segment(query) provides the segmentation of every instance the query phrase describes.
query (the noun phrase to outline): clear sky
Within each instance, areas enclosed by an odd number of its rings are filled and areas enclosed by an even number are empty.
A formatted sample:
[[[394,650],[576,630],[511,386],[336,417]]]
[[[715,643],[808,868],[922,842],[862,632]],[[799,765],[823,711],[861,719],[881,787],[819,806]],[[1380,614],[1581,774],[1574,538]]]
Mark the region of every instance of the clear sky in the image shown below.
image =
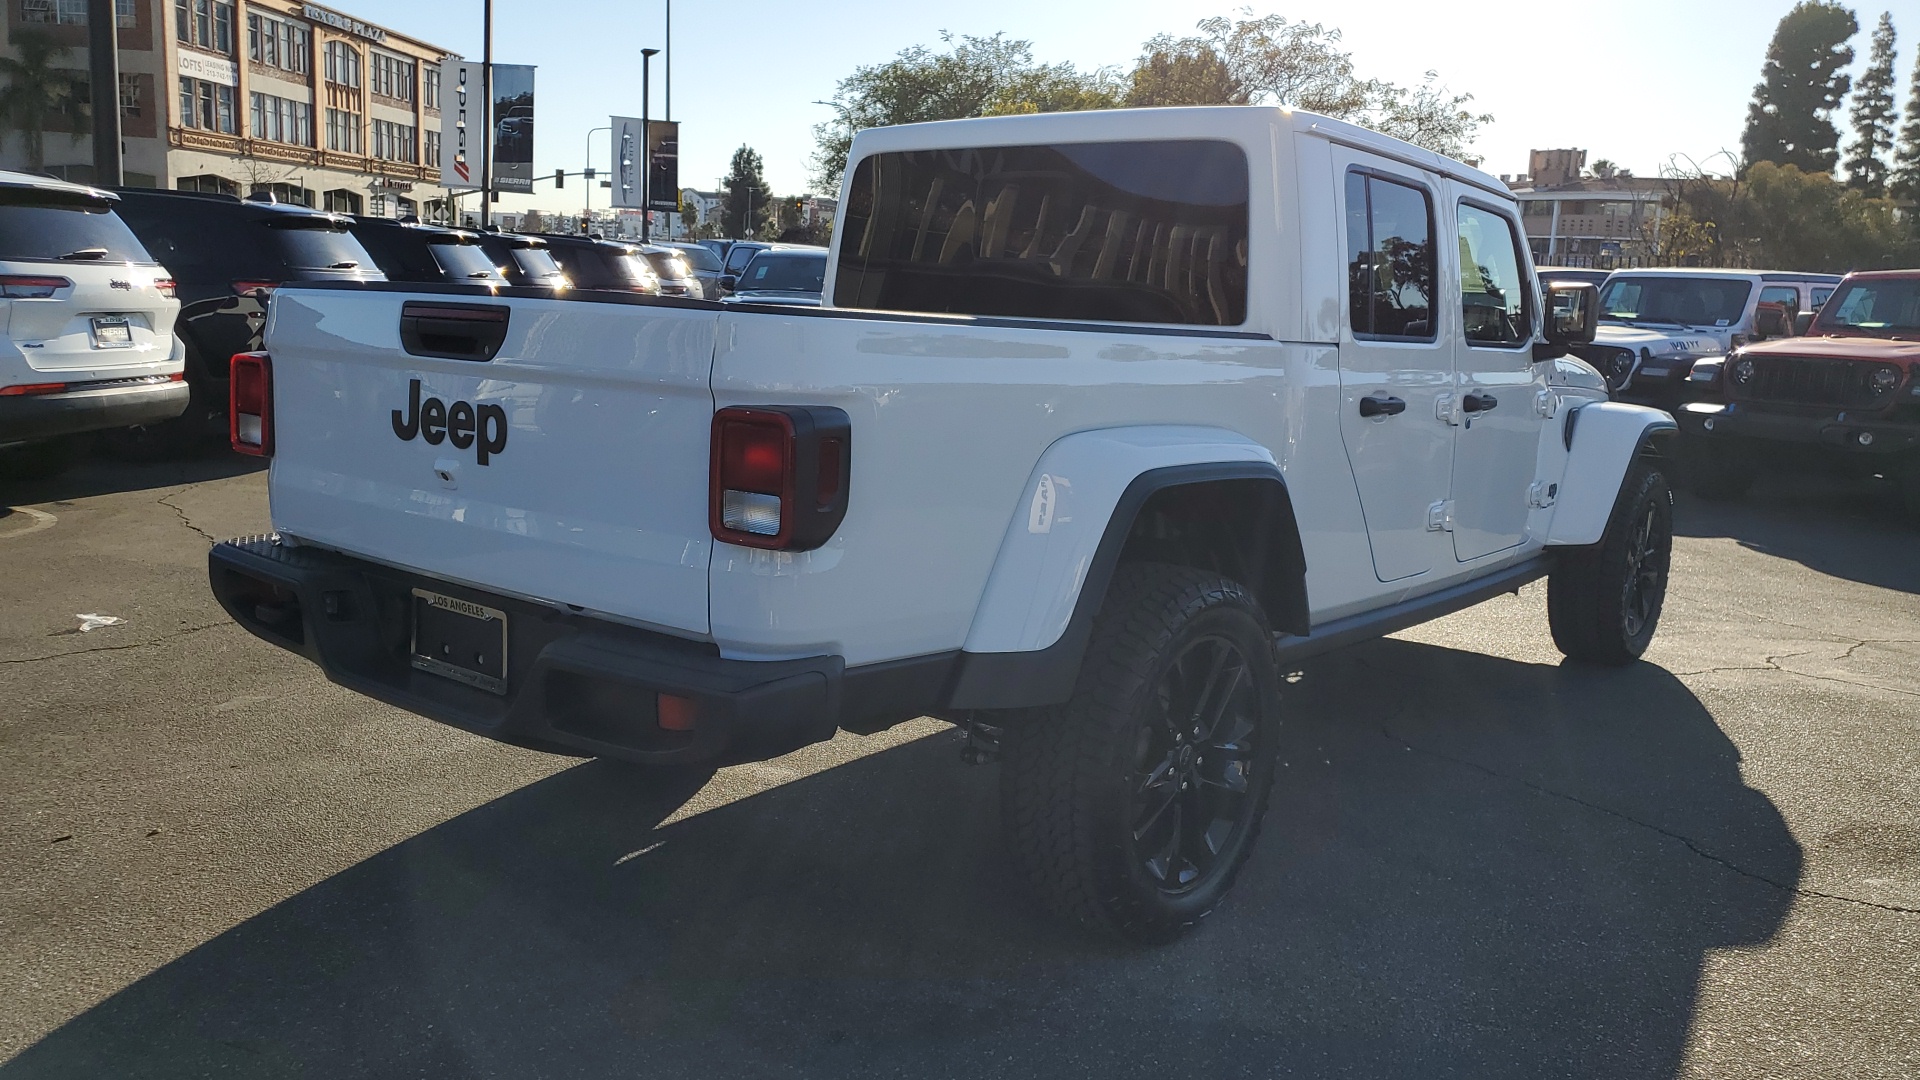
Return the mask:
[[[1650,176],[1675,153],[1701,158],[1738,145],[1745,111],[1775,25],[1793,0],[1613,0],[1604,4],[1471,4],[1433,0],[1295,0],[1287,3],[1253,2],[1252,9],[1340,28],[1360,75],[1413,84],[1429,69],[1497,120],[1483,129],[1475,147],[1491,173],[1525,172],[1528,149],[1573,146]],[[1115,0],[975,0],[965,5],[921,4],[896,0],[832,0],[811,4],[679,0],[673,7],[672,112],[682,124],[681,185],[710,188],[743,142],[763,155],[767,179],[778,195],[810,190],[811,126],[836,114],[819,105],[857,65],[881,62],[913,44],[938,45],[939,31],[1029,39],[1040,61],[1130,67],[1144,40],[1160,32],[1185,33],[1202,17],[1235,14],[1246,0],[1194,4]],[[640,49],[664,45],[665,0],[495,0],[495,62],[538,65],[536,172],[582,168],[589,129],[641,109]],[[339,0],[337,8],[477,59],[481,51],[481,0]],[[1920,36],[1920,0],[1886,0],[1857,8],[1856,69],[1865,63],[1868,33],[1881,10],[1890,10],[1899,35],[1898,100],[1903,108]],[[544,182],[532,198],[507,198],[502,207],[577,211],[582,193],[577,179],[556,195]],[[652,115],[665,112],[665,64],[655,57]],[[607,148],[604,133],[594,135],[593,165],[605,169]],[[606,205],[606,191],[594,190],[595,205]]]

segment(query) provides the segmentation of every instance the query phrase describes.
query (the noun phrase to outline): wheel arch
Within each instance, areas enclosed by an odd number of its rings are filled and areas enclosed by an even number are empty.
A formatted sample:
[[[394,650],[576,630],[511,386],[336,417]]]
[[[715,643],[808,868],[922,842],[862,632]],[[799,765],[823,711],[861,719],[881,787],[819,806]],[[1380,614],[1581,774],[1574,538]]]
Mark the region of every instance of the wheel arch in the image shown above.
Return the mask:
[[[1065,438],[1049,449],[1030,477],[1023,500],[1008,530],[945,699],[952,710],[1014,708],[1056,703],[1070,697],[1094,622],[1116,569],[1125,560],[1152,560],[1199,567],[1235,577],[1258,595],[1275,628],[1304,634],[1307,624],[1305,561],[1290,495],[1279,467],[1267,449],[1233,432],[1205,428],[1135,428],[1083,433]]]
[[[1634,461],[1641,456],[1665,457],[1660,445],[1679,430],[1672,417],[1660,409],[1617,402],[1593,402],[1567,412],[1563,430],[1567,456],[1546,541],[1548,547],[1583,546],[1600,543]]]

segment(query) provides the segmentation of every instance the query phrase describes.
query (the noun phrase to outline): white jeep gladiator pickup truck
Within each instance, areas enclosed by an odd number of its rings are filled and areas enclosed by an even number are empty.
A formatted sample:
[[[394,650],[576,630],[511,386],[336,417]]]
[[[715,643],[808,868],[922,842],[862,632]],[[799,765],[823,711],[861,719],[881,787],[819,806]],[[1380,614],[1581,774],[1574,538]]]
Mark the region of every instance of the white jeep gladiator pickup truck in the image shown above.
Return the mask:
[[[234,445],[271,458],[271,536],[219,544],[210,555],[211,588],[241,626],[320,665],[333,681],[422,715],[521,746],[659,765],[745,761],[928,714],[966,725],[977,752],[999,752],[1009,839],[1043,898],[1073,920],[1139,940],[1166,939],[1209,912],[1246,858],[1269,795],[1287,664],[1454,611],[1546,576],[1552,637],[1569,657],[1621,665],[1643,652],[1660,614],[1671,544],[1671,500],[1656,438],[1674,429],[1664,411],[1610,402],[1602,376],[1565,350],[1592,338],[1594,287],[1536,283],[1513,198],[1495,178],[1402,142],[1302,111],[1229,106],[991,118],[863,131],[853,143],[821,309],[461,286],[288,284],[274,294],[263,351],[233,358]]]

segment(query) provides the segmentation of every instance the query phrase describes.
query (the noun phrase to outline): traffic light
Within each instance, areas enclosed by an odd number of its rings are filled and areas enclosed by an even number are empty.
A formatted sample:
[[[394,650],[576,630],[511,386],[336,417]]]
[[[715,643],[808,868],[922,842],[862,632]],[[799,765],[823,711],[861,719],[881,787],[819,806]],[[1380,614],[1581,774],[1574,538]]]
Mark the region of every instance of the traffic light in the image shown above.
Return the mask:
[[[595,170],[590,166],[583,169],[583,179],[590,181],[595,178]]]
[[[556,189],[564,188],[564,184],[565,174],[564,169],[557,169],[554,177]]]

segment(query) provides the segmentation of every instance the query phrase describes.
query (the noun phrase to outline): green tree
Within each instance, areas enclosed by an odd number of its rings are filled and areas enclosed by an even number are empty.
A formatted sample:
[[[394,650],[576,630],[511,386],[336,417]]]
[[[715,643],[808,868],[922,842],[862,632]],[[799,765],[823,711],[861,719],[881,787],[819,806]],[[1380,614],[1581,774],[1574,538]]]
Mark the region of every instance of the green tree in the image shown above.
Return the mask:
[[[67,50],[41,31],[25,28],[12,33],[17,57],[0,57],[0,75],[7,77],[7,85],[0,89],[0,123],[22,135],[28,171],[41,172],[45,168],[44,137],[49,121],[61,116],[69,117],[73,126],[72,135],[76,139],[90,131],[87,115],[77,106],[78,86],[72,72],[54,67],[52,62]]]
[[[743,144],[732,156],[729,173],[720,181],[724,196],[721,211],[721,226],[727,236],[739,239],[759,239],[766,228],[773,210],[773,197],[763,175],[763,163],[759,154]]]
[[[1163,34],[1148,41],[1128,80],[1125,104],[1134,107],[1245,104],[1249,96],[1226,62],[1207,41],[1192,38],[1178,40]]]
[[[1836,166],[1839,136],[1831,118],[1852,86],[1850,77],[1842,70],[1855,59],[1849,41],[1859,28],[1853,13],[1831,0],[1801,0],[1779,23],[1767,52],[1761,82],[1756,86],[1742,140],[1745,167],[1763,161],[1796,166],[1806,172],[1832,172]]]
[[[1900,129],[1889,177],[1889,192],[1897,199],[1907,202],[1920,201],[1920,55],[1917,55],[1914,69],[1910,81],[1904,121]]]
[[[1850,185],[1875,196],[1885,193],[1888,176],[1887,156],[1894,146],[1894,126],[1897,116],[1893,96],[1895,57],[1895,33],[1890,13],[1882,13],[1872,36],[1869,64],[1854,87],[1850,118],[1855,134],[1845,164]]]
[[[996,34],[990,37],[959,36],[943,32],[940,52],[921,45],[905,49],[887,63],[860,67],[838,84],[833,100],[842,115],[814,127],[816,146],[813,165],[822,190],[837,189],[854,130],[870,127],[991,115],[1114,107],[1120,104],[1125,87],[1112,71],[1079,72],[1072,64],[1036,65],[1030,42]]]

